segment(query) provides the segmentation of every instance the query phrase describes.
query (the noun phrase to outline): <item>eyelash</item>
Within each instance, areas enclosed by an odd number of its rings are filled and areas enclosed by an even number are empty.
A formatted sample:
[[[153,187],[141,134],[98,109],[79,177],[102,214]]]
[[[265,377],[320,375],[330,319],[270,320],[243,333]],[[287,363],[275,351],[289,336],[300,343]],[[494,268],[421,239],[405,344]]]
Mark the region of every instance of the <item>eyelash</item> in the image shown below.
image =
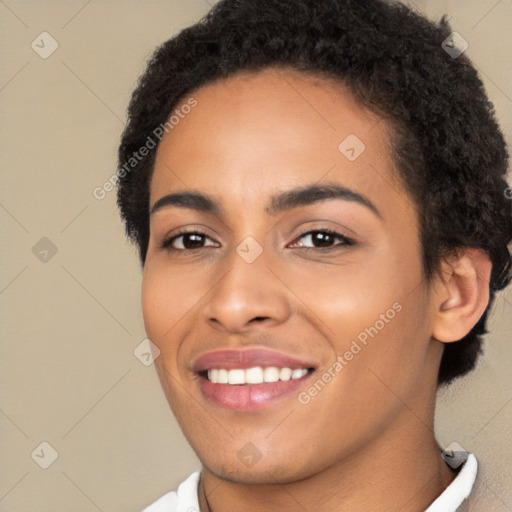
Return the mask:
[[[355,241],[329,228],[322,228],[318,229],[310,230],[299,235],[295,240],[299,240],[304,237],[316,233],[323,233],[331,235],[342,240],[343,244],[333,247],[298,247],[299,249],[306,250],[311,250],[319,252],[329,252],[340,248],[344,246],[351,246],[355,244]],[[210,238],[206,233],[200,230],[183,230],[166,239],[162,243],[161,248],[166,250],[170,253],[183,253],[197,250],[198,249],[203,249],[206,247],[200,247],[193,249],[177,249],[172,247],[172,243],[177,239],[185,235],[201,235]]]

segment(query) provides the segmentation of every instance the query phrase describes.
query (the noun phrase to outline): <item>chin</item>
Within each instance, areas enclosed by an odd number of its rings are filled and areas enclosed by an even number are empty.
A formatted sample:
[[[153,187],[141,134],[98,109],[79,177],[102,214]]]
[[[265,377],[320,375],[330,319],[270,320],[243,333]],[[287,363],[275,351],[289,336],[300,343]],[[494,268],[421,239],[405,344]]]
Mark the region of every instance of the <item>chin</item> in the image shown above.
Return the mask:
[[[220,479],[240,484],[255,485],[273,485],[277,483],[284,484],[298,481],[311,476],[311,466],[298,468],[291,465],[289,458],[282,458],[278,461],[265,461],[265,456],[251,466],[244,467],[244,463],[235,456],[234,460],[228,461],[217,461],[207,460],[200,458],[202,465],[211,473]]]

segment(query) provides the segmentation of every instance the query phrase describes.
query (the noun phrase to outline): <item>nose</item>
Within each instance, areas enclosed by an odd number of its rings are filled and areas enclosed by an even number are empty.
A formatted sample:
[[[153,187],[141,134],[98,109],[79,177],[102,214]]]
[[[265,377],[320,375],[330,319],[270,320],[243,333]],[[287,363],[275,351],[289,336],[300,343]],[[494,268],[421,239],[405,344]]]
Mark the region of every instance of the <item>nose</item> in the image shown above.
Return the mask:
[[[265,251],[252,263],[247,262],[234,250],[227,263],[226,268],[221,277],[217,277],[211,293],[204,302],[201,313],[203,320],[217,330],[233,333],[244,333],[258,325],[264,324],[268,326],[276,325],[286,321],[290,314],[290,292],[270,266],[265,256]]]

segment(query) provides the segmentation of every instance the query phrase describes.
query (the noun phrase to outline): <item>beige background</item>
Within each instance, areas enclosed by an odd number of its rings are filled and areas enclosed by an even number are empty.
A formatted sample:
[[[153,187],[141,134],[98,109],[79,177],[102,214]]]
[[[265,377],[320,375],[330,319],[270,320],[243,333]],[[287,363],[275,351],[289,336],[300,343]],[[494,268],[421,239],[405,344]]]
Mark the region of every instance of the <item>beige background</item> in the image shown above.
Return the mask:
[[[169,411],[152,366],[145,366],[132,353],[145,337],[139,303],[140,271],[135,250],[127,244],[115,205],[115,190],[99,201],[91,193],[115,172],[117,147],[130,94],[153,48],[205,14],[210,7],[205,0],[127,1],[42,1],[0,0],[2,64],[0,73],[1,145],[2,178],[0,191],[1,261],[0,287],[1,317],[0,427],[1,431],[0,511],[47,512],[138,511],[188,476],[199,465]],[[512,291],[497,297],[486,347],[487,353],[475,373],[440,396],[437,421],[438,439],[444,446],[455,440],[479,456],[481,472],[473,511],[512,511],[512,387],[510,382],[512,362]],[[469,43],[468,54],[478,66],[503,125],[509,145],[512,140],[512,63],[511,0],[459,1],[416,0],[416,7],[434,17],[443,12],[451,13],[453,26]],[[60,46],[45,60],[30,47],[43,30],[49,32]],[[45,236],[57,247],[56,255],[41,253],[34,255],[32,247]],[[44,440],[58,452],[58,459],[46,470],[36,464],[50,461],[51,449],[38,447]]]

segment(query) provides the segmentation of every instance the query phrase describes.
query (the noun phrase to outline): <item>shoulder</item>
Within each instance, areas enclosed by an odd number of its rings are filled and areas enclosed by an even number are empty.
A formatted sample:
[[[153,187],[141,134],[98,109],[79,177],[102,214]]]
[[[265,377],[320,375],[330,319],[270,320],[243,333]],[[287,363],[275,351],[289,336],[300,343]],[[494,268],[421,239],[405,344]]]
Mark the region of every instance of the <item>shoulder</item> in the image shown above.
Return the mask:
[[[142,510],[142,512],[178,512],[190,510],[199,510],[197,490],[198,483],[199,481],[200,471],[196,471],[180,484],[176,490],[167,493],[151,504]]]

